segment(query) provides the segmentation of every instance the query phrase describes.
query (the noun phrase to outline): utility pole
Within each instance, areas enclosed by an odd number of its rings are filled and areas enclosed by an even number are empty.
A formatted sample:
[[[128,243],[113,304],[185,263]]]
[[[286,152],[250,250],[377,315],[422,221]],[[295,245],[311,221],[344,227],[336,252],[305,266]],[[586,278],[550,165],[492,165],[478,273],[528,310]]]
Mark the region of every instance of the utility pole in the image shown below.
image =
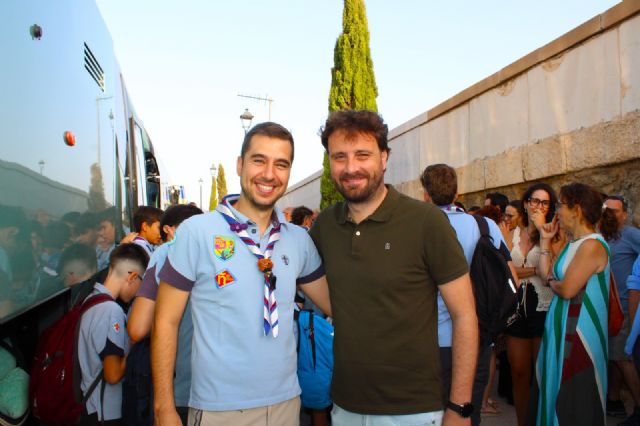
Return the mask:
[[[236,95],[240,97],[252,99],[257,100],[264,101],[269,103],[269,112],[268,117],[269,121],[271,121],[272,109],[272,103],[275,101],[267,95],[265,95],[265,97],[254,96],[241,94]]]

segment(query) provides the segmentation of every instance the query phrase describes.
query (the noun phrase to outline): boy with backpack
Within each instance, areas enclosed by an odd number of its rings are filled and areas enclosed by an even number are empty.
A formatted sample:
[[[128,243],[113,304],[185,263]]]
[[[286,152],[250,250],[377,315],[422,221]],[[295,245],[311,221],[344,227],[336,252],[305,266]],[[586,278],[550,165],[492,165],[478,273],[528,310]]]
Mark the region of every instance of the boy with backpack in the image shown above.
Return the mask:
[[[454,204],[457,195],[457,175],[453,168],[445,164],[435,164],[427,167],[422,174],[421,181],[424,191],[424,200],[438,206],[447,216],[456,234],[470,267],[481,338],[477,364],[472,393],[472,404],[474,408],[471,418],[471,424],[475,426],[480,424],[480,410],[484,390],[488,380],[491,345],[499,332],[496,325],[488,321],[484,311],[487,306],[487,299],[480,297],[478,286],[481,277],[473,275],[478,266],[471,261],[480,255],[475,250],[484,244],[483,240],[486,235],[493,246],[504,266],[504,272],[496,264],[495,277],[502,271],[507,276],[504,283],[495,281],[496,286],[504,285],[504,298],[512,297],[515,312],[515,285],[518,281],[508,248],[496,223],[490,219],[475,218]],[[445,394],[448,395],[451,384],[451,368],[452,356],[451,347],[452,339],[451,318],[442,297],[438,294],[438,336]],[[510,277],[514,287],[510,290],[508,282]],[[493,283],[482,283],[490,286]]]
[[[159,247],[152,255],[141,286],[132,307],[127,326],[127,330],[131,340],[136,345],[131,349],[138,365],[130,364],[125,375],[123,417],[124,425],[153,425],[153,407],[150,395],[140,395],[139,389],[151,389],[151,377],[144,372],[150,371],[150,353],[148,339],[154,314],[159,281],[158,275],[166,260],[170,243],[173,239],[177,229],[182,222],[191,217],[203,213],[200,208],[190,205],[176,205],[167,209],[160,222],[160,230],[163,240],[167,243]],[[190,360],[193,331],[189,304],[188,304],[179,327],[178,337],[179,341],[175,367],[174,392],[175,403],[183,424],[187,424],[189,392],[191,380],[191,369]],[[148,406],[149,410],[139,409],[140,405]],[[140,419],[141,415],[149,415]],[[148,383],[138,383],[144,380]]]
[[[103,284],[96,283],[93,292],[87,297],[86,302],[96,295],[107,294],[113,299],[93,306],[84,312],[79,325],[77,349],[78,362],[81,373],[80,388],[83,395],[87,394],[97,377],[102,376],[102,384],[91,393],[85,404],[85,409],[80,421],[80,425],[118,425],[121,416],[122,394],[122,386],[120,382],[124,374],[129,341],[125,326],[126,318],[125,313],[115,300],[118,299],[125,303],[130,303],[140,286],[144,272],[148,263],[148,256],[143,248],[134,244],[123,244],[116,247],[110,255],[110,265],[107,277]]]

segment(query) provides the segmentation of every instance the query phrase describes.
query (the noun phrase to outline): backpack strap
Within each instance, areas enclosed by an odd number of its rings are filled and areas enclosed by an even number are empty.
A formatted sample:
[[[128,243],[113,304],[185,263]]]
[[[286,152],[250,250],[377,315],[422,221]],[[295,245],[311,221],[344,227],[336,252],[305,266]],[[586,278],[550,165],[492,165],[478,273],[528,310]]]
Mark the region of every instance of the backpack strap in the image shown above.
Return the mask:
[[[477,222],[480,233],[482,237],[487,237],[491,238],[489,231],[489,228],[486,220],[483,216],[479,215],[471,215],[475,220]]]
[[[315,370],[316,364],[316,347],[315,338],[314,317],[314,313],[311,309],[311,311],[309,311],[309,335],[311,344],[312,354],[313,364]]]

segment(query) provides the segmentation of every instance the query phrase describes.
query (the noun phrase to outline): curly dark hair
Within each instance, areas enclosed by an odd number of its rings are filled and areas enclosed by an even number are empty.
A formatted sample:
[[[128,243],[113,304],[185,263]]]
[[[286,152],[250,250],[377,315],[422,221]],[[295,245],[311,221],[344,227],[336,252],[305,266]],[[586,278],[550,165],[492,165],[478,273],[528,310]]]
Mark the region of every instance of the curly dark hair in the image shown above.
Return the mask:
[[[522,223],[524,227],[528,226],[528,212],[524,207],[531,197],[534,192],[538,190],[546,191],[549,196],[550,205],[545,216],[545,220],[547,223],[552,221],[556,211],[557,201],[558,199],[556,193],[551,186],[543,182],[538,182],[529,186],[525,191],[520,199],[522,206]],[[538,244],[540,239],[539,233],[536,228],[531,236],[531,240],[533,244]]]
[[[324,148],[328,151],[328,141],[330,136],[336,131],[343,130],[350,136],[360,133],[372,134],[375,138],[378,144],[380,151],[386,151],[388,155],[391,150],[388,145],[388,127],[384,122],[382,116],[375,112],[366,110],[339,110],[331,113],[328,118],[325,124],[320,130],[321,141]]]
[[[613,210],[604,207],[604,199],[601,193],[590,186],[580,183],[573,183],[562,186],[560,190],[560,199],[570,208],[579,205],[582,212],[583,217],[592,228],[598,227],[600,232],[606,240],[611,240],[619,237],[618,224]]]

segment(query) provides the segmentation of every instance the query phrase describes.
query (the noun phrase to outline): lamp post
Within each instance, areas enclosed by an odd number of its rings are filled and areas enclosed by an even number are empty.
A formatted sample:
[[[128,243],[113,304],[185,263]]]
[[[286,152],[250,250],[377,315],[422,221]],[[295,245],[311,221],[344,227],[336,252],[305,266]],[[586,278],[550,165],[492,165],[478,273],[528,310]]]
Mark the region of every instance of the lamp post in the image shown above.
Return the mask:
[[[249,111],[246,107],[245,110],[241,116],[240,114],[241,123],[245,133],[246,135],[251,126],[251,122],[254,117]]]
[[[44,160],[40,160],[38,163],[40,168],[40,174],[43,175],[43,170],[45,163],[45,161]]]
[[[210,197],[210,205],[208,209],[213,210],[217,204],[217,187],[216,183],[217,173],[217,167],[213,163],[210,168],[210,172],[212,177],[212,193]]]
[[[199,185],[199,188],[200,202],[199,204],[201,211],[203,207],[202,204],[202,191],[203,179],[201,178],[200,177],[198,181]]]

